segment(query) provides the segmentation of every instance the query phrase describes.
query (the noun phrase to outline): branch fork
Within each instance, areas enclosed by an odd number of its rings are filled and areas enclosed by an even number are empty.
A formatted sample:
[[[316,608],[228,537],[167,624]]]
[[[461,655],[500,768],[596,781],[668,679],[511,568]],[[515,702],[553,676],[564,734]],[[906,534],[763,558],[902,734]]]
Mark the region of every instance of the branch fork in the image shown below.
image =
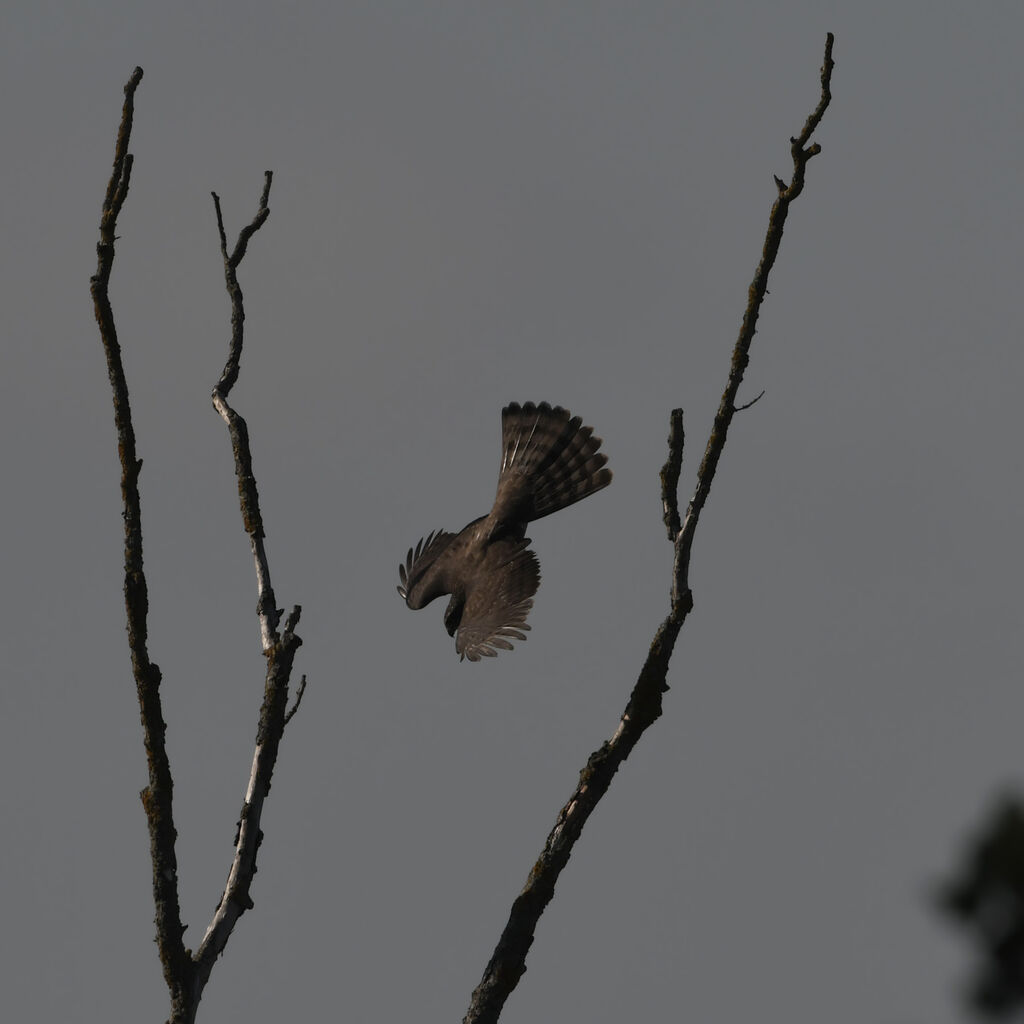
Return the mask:
[[[128,193],[134,159],[128,151],[133,120],[135,92],[144,73],[137,67],[127,83],[112,172],[104,197],[97,248],[98,266],[91,280],[91,290],[112,389],[120,460],[125,540],[125,598],[130,650],[147,752],[148,783],[141,796],[148,823],[156,920],[156,940],[171,1001],[171,1023],[192,1023],[216,958],[222,953],[238,918],[253,905],[249,892],[256,869],[256,856],[262,836],[260,821],[284,728],[298,708],[306,685],[303,677],[293,708],[287,710],[289,682],[294,656],[302,641],[295,631],[302,609],[295,605],[278,632],[282,612],[276,606],[264,543],[264,533],[245,420],[228,404],[228,396],[238,377],[243,339],[244,309],[236,272],[251,238],[269,216],[268,202],[272,176],[268,170],[256,217],[242,231],[229,256],[219,199],[214,195],[219,237],[232,309],[232,334],[226,366],[213,392],[213,404],[227,425],[233,449],[244,528],[250,538],[256,569],[261,640],[268,667],[251,770],[235,839],[235,850],[225,890],[196,954],[185,948],[179,902],[173,815],[173,782],[166,747],[160,692],[161,672],[147,651],[148,596],[144,570],[138,478],[143,461],[137,457],[128,391],[109,296],[117,218]]]
[[[668,691],[667,674],[674,645],[685,618],[694,606],[688,579],[689,559],[695,532],[710,489],[733,416],[744,407],[736,408],[736,398],[745,368],[769,274],[777,254],[789,203],[802,192],[806,162],[821,150],[817,144],[804,148],[830,101],[833,35],[828,33],[821,76],[821,98],[798,138],[791,140],[794,169],[793,181],[788,185],[775,178],[780,193],[772,207],[762,257],[750,288],[739,336],[734,347],[731,368],[699,470],[696,487],[682,520],[678,508],[678,487],[684,449],[683,410],[671,411],[667,459],[660,476],[663,521],[674,552],[669,613],[657,630],[625,710],[611,739],[590,755],[574,793],[563,807],[522,891],[513,902],[508,922],[473,997],[462,1024],[493,1024],[526,969],[525,961],[540,917],[554,893],[556,882],[591,812],[608,789],[616,771],[634,747],[643,733],[662,713],[662,694]]]

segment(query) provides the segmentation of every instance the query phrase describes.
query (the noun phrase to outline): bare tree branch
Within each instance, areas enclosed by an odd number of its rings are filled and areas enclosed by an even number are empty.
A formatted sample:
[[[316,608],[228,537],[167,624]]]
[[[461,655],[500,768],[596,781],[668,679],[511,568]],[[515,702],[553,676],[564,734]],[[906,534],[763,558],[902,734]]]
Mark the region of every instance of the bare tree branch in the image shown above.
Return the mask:
[[[661,471],[663,517],[668,534],[668,539],[674,542],[681,528],[681,522],[678,509],[678,484],[681,470],[685,437],[683,422],[683,409],[673,409],[670,418],[670,429],[668,441],[669,453],[666,462]]]
[[[818,125],[831,99],[830,83],[834,64],[832,57],[834,36],[828,32],[821,75],[821,95],[818,105],[808,118],[799,137],[791,139],[791,153],[794,167],[793,176],[788,186],[776,176],[775,181],[779,194],[771,211],[761,259],[748,292],[748,301],[733,354],[730,374],[722,396],[698,475],[697,487],[689,504],[684,522],[681,558],[677,559],[677,577],[685,580],[693,538],[700,514],[705,504],[735,410],[736,397],[749,359],[749,349],[754,336],[761,305],[767,288],[768,277],[777,256],[790,203],[798,197],[803,190],[806,166],[809,160],[822,150],[818,143],[806,148],[811,133]]]
[[[613,737],[590,756],[575,791],[560,812],[524,887],[512,905],[509,919],[472,999],[463,1024],[492,1024],[497,1021],[505,1002],[525,971],[525,962],[539,918],[553,896],[556,882],[591,812],[607,790],[619,766],[626,759],[643,733],[662,714],[662,694],[668,690],[666,679],[674,643],[693,604],[688,578],[690,553],[697,524],[711,486],[735,409],[735,400],[748,360],[748,353],[769,274],[779,248],[788,205],[802,191],[806,162],[821,150],[817,144],[805,149],[811,133],[820,121],[830,100],[833,35],[828,33],[821,77],[821,98],[799,138],[791,140],[794,172],[790,186],[779,185],[779,196],[772,208],[762,257],[748,295],[748,303],[733,354],[731,369],[700,468],[696,489],[680,527],[676,490],[682,459],[683,435],[681,410],[673,410],[670,423],[669,456],[661,474],[663,517],[675,550],[669,614],[656,631],[650,650]]]
[[[124,88],[125,98],[115,149],[114,164],[102,207],[97,273],[91,278],[91,292],[113,394],[114,414],[122,472],[121,483],[125,544],[125,573],[124,592],[129,644],[147,755],[148,783],[141,793],[150,839],[157,947],[174,1009],[184,1005],[191,966],[184,944],[177,886],[176,835],[173,818],[173,784],[165,742],[165,730],[160,693],[161,672],[156,663],[150,661],[147,646],[148,590],[144,571],[140,497],[138,483],[142,460],[138,459],[128,391],[109,294],[117,219],[128,193],[134,157],[128,152],[133,120],[135,92],[144,74],[137,66]]]
[[[213,194],[227,287],[232,307],[232,331],[228,357],[223,373],[212,393],[213,405],[227,425],[233,451],[243,524],[250,539],[256,570],[258,589],[258,613],[267,672],[252,767],[234,842],[235,851],[224,893],[195,956],[192,998],[197,1005],[217,958],[224,949],[238,918],[253,905],[249,892],[256,870],[256,857],[262,837],[260,823],[264,801],[269,792],[281,737],[302,696],[304,679],[291,714],[287,710],[290,676],[295,653],[303,641],[294,633],[302,609],[296,605],[287,616],[282,632],[276,631],[282,612],[277,610],[264,543],[264,531],[245,420],[228,404],[227,398],[239,375],[245,320],[242,292],[237,279],[237,268],[244,258],[249,240],[269,216],[268,202],[273,173],[267,170],[258,210],[252,221],[241,230],[235,248],[229,255],[219,197]]]
[[[259,596],[257,608],[264,651],[269,649],[282,612],[277,608],[264,546],[264,533],[245,420],[228,405],[227,398],[239,376],[245,317],[242,292],[237,277],[237,269],[246,253],[249,240],[269,216],[268,200],[272,181],[272,171],[267,171],[257,213],[253,220],[241,230],[234,251],[229,256],[219,197],[213,193],[221,250],[224,261],[226,284],[232,307],[232,332],[228,358],[223,372],[212,393],[213,405],[227,425],[232,445],[244,527],[250,538],[256,569]]]
[[[234,452],[243,520],[254,552],[259,592],[258,610],[267,671],[252,768],[235,840],[235,854],[224,893],[196,956],[184,947],[178,892],[172,800],[173,789],[160,696],[161,670],[149,660],[147,645],[148,596],[144,569],[138,476],[143,462],[137,456],[128,391],[109,296],[117,218],[128,193],[133,161],[128,151],[134,110],[134,94],[144,74],[137,67],[125,87],[125,102],[116,144],[113,170],[103,202],[96,274],[91,279],[91,290],[112,389],[120,459],[125,539],[125,599],[131,656],[140,707],[150,781],[141,794],[149,826],[158,949],[171,999],[171,1022],[191,1024],[217,956],[222,952],[238,917],[253,905],[248,892],[256,870],[256,855],[262,836],[259,824],[285,725],[297,709],[306,684],[304,676],[294,707],[287,713],[289,681],[294,655],[302,641],[295,633],[301,611],[297,605],[287,617],[282,633],[276,631],[282,613],[276,609],[263,542],[263,529],[245,421],[227,404],[227,396],[238,377],[243,337],[244,310],[236,273],[250,238],[267,218],[271,173],[267,172],[258,214],[241,232],[234,250],[229,257],[219,202],[214,196],[228,289],[232,304],[232,334],[227,365],[213,393],[213,403],[227,424]]]

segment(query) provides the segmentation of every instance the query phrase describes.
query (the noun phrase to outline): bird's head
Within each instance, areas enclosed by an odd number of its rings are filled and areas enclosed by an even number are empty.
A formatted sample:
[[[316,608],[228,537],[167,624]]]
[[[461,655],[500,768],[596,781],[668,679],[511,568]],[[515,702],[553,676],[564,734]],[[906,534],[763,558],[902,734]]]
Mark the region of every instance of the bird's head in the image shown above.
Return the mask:
[[[449,636],[454,636],[460,624],[465,604],[465,597],[457,593],[453,593],[444,613],[444,624]]]

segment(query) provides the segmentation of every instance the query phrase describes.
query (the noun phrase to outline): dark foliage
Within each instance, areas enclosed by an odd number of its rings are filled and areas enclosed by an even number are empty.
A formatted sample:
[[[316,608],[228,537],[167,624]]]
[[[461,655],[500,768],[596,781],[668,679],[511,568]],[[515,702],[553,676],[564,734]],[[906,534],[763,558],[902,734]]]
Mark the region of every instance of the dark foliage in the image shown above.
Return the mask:
[[[940,887],[937,897],[939,907],[970,935],[977,951],[977,961],[967,989],[967,997],[971,1006],[985,1016],[1004,1019],[1012,1017],[1024,1018],[1024,805],[1017,796],[1009,794],[1001,798],[972,840],[956,875]]]

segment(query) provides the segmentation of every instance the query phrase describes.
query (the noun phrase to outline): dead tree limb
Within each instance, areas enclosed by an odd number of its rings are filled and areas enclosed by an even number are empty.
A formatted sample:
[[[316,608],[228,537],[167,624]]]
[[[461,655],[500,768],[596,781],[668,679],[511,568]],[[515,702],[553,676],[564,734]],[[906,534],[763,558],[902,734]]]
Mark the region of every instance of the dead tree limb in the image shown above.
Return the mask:
[[[576,789],[561,811],[525,886],[512,905],[509,919],[465,1016],[463,1024],[493,1024],[526,969],[525,963],[539,918],[553,896],[556,883],[589,816],[610,785],[615,774],[646,729],[660,717],[670,659],[678,634],[693,604],[688,575],[691,548],[699,518],[704,507],[736,408],[736,403],[768,278],[778,252],[789,204],[802,192],[807,161],[821,150],[819,144],[807,145],[830,101],[833,37],[828,33],[821,75],[821,97],[799,136],[790,140],[794,172],[789,185],[776,178],[778,196],[772,207],[762,255],[749,291],[739,336],[734,347],[731,368],[699,471],[696,487],[684,519],[680,523],[677,489],[681,467],[684,435],[681,409],[671,413],[668,459],[661,473],[663,517],[673,548],[673,571],[669,614],[656,631],[650,650],[614,735],[589,757]]]
[[[305,685],[304,677],[293,708],[288,712],[288,688],[294,656],[302,641],[294,632],[301,611],[297,605],[287,616],[282,632],[277,629],[282,613],[276,608],[263,541],[264,535],[245,421],[228,405],[227,396],[238,377],[243,337],[244,310],[236,273],[250,238],[267,218],[271,173],[267,172],[258,214],[242,231],[232,254],[228,254],[219,201],[214,197],[228,289],[232,306],[232,333],[227,365],[213,393],[214,406],[227,423],[235,459],[243,521],[255,558],[259,597],[258,614],[267,670],[251,772],[235,839],[235,851],[226,888],[196,955],[184,947],[179,901],[172,805],[173,788],[160,695],[161,670],[149,658],[147,646],[148,596],[144,571],[139,478],[142,462],[137,456],[129,397],[109,294],[117,219],[129,190],[133,159],[128,151],[133,120],[135,92],[144,73],[137,67],[127,84],[112,173],[102,205],[97,271],[91,279],[91,292],[111,382],[120,461],[125,539],[125,598],[130,650],[147,752],[148,784],[141,794],[149,829],[158,950],[170,995],[172,1024],[192,1024],[213,966],[242,913],[253,906],[249,891],[256,869],[256,854],[261,840],[260,819],[285,725],[298,708]]]
[[[139,704],[147,758],[148,784],[140,793],[146,815],[150,841],[157,946],[172,1005],[172,1016],[186,1005],[191,963],[184,946],[177,885],[176,834],[173,819],[173,784],[165,742],[165,728],[160,695],[161,672],[149,658],[147,646],[148,593],[144,570],[140,498],[138,484],[142,461],[138,459],[128,392],[109,294],[117,219],[128,193],[133,163],[132,155],[128,152],[133,120],[135,92],[144,74],[137,66],[126,85],[122,117],[116,143],[113,169],[102,205],[97,273],[91,278],[91,292],[111,383],[120,462],[125,546],[125,572],[124,591],[130,653]]]
[[[219,197],[213,193],[226,285],[232,306],[230,351],[223,372],[212,393],[212,403],[227,426],[233,452],[243,525],[250,541],[255,564],[258,593],[257,611],[264,654],[267,661],[263,704],[260,713],[252,767],[234,841],[235,851],[223,895],[195,956],[194,999],[197,1004],[217,958],[222,953],[238,918],[253,905],[249,891],[257,869],[255,860],[263,835],[259,827],[264,803],[269,792],[281,738],[289,715],[287,711],[290,678],[294,656],[302,641],[294,632],[302,609],[295,605],[285,620],[282,632],[277,629],[282,613],[276,605],[264,543],[264,532],[246,422],[228,403],[229,394],[238,377],[243,344],[245,312],[237,272],[252,236],[268,219],[272,172],[267,171],[258,209],[252,221],[241,230],[233,251],[229,255]]]

